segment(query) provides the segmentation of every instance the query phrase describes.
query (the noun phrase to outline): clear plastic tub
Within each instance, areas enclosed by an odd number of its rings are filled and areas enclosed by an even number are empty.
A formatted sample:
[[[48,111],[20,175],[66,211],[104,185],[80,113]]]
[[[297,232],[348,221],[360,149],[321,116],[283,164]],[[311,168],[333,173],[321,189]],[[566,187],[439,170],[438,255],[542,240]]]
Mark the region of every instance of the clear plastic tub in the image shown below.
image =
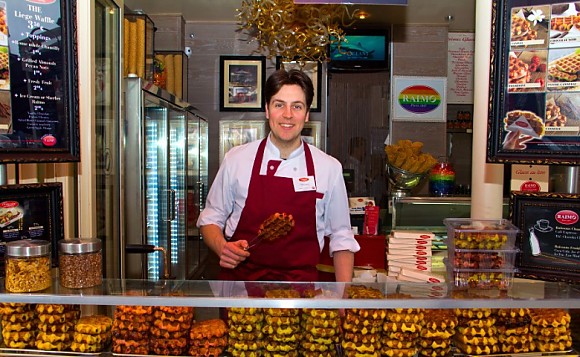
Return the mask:
[[[456,249],[472,249],[495,250],[501,250],[514,249],[516,237],[519,229],[506,219],[490,220],[484,220],[464,218],[446,218],[443,223],[447,226],[448,234],[448,248],[452,247]]]
[[[469,269],[506,269],[514,267],[515,263],[515,259],[519,251],[518,249],[502,250],[463,249],[449,248],[448,251],[448,262],[450,262],[452,268]]]
[[[512,285],[515,272],[516,274],[516,269],[511,268],[507,269],[449,269],[449,279],[454,285],[456,289],[478,289],[487,290],[491,289],[504,290],[508,290]]]

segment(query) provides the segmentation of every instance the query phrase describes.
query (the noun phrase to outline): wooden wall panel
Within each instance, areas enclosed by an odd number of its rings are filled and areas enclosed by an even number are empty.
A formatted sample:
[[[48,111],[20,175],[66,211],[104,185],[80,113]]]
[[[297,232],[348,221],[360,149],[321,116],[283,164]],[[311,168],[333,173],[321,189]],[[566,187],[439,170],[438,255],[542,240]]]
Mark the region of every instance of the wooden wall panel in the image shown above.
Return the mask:
[[[155,35],[155,50],[160,51],[184,51],[185,31],[185,21],[181,15],[177,14],[169,14],[167,15],[151,15],[149,16],[154,23],[156,28]]]

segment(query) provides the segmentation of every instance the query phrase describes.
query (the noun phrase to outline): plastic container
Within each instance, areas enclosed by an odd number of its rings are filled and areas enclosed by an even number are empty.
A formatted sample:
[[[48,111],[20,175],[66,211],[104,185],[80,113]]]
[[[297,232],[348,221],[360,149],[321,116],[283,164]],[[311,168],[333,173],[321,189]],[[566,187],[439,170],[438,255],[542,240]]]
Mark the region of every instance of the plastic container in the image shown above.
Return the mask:
[[[509,269],[449,269],[449,281],[452,282],[456,289],[472,289],[491,290],[489,289],[506,290],[512,286],[516,269],[511,268]]]
[[[455,194],[455,179],[456,173],[451,163],[449,163],[447,157],[439,157],[438,163],[433,166],[430,171],[429,176],[429,191],[432,196],[447,196]]]
[[[50,255],[51,251],[50,242],[42,240],[20,240],[6,243],[6,248],[5,259],[6,263],[5,280],[5,287],[7,291],[16,293],[41,291],[48,288],[52,285],[51,268],[51,259]]]
[[[518,249],[500,250],[457,249],[451,248],[448,251],[448,260],[450,263],[452,268],[471,269],[509,269],[515,267],[515,259],[519,251]]]
[[[102,256],[101,241],[98,239],[80,239],[63,240],[59,241],[59,279],[61,286],[69,288],[83,288],[96,286],[102,284]]]
[[[448,249],[472,249],[495,250],[503,250],[514,249],[516,237],[519,229],[506,219],[490,220],[484,220],[464,218],[446,218],[443,221],[447,228],[448,234]]]

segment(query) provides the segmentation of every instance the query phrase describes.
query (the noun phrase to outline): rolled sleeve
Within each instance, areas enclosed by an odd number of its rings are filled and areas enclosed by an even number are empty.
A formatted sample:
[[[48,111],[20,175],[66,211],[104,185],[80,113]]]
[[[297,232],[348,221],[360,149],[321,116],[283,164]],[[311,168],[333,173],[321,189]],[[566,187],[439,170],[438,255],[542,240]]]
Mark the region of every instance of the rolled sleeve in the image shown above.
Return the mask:
[[[330,237],[329,247],[329,251],[331,258],[335,251],[339,251],[346,250],[350,251],[354,253],[358,252],[360,250],[360,246],[354,237],[351,230],[344,230],[337,232]]]

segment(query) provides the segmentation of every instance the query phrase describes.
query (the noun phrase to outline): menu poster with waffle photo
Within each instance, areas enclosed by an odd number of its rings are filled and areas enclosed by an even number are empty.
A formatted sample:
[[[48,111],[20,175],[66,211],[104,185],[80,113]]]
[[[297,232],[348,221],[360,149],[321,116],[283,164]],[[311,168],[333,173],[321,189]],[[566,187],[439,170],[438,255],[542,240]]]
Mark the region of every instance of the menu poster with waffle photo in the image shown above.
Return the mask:
[[[540,0],[499,0],[493,23],[497,27],[493,34],[490,98],[491,106],[489,117],[491,138],[488,149],[488,162],[549,164],[580,164],[580,2],[563,2]]]

